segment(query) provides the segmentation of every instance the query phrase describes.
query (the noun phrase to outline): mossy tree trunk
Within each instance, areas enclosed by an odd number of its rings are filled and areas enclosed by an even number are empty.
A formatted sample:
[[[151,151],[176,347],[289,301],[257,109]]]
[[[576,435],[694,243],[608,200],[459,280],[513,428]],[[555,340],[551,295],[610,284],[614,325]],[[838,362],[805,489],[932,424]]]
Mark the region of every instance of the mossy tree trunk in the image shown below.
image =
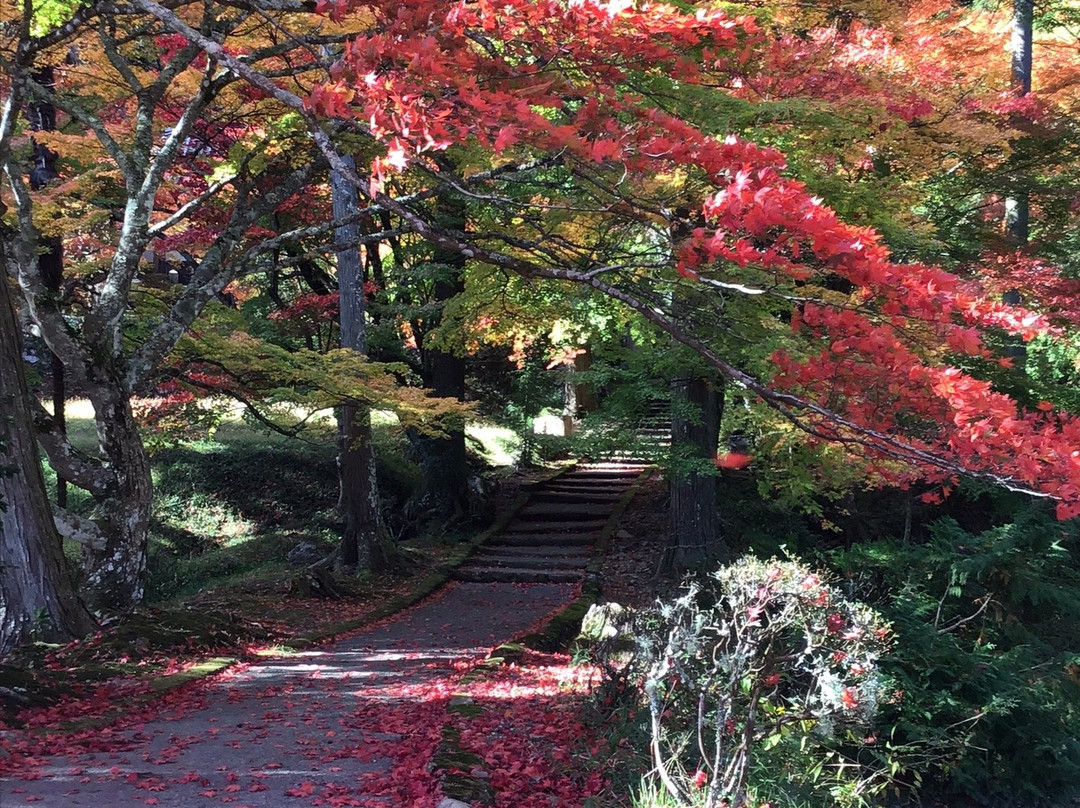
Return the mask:
[[[51,640],[67,640],[87,634],[95,628],[95,621],[78,597],[54,522],[44,483],[29,405],[29,395],[23,369],[20,334],[9,288],[8,272],[0,244],[0,580],[0,655],[6,653],[32,630]]]

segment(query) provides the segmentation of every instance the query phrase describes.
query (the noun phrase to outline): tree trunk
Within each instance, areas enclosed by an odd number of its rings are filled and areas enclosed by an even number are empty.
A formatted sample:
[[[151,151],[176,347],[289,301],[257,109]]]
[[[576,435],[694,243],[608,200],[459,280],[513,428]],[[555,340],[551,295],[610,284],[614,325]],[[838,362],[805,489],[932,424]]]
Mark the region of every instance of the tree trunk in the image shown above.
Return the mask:
[[[1011,43],[1011,73],[1012,93],[1018,97],[1022,97],[1030,93],[1032,85],[1033,59],[1033,19],[1034,5],[1033,0],[1014,0]],[[1026,188],[1019,188],[1005,201],[1005,225],[1006,233],[1015,246],[1021,247],[1027,244],[1029,239],[1029,212],[1030,206],[1029,193]]]
[[[63,276],[63,241],[61,237],[39,238],[39,271],[46,287],[50,292],[59,297]],[[59,357],[50,351],[50,371],[52,382],[53,418],[58,435],[66,435],[66,399],[64,366]],[[32,190],[39,190],[59,177],[56,167],[57,153],[33,139],[33,167],[30,174],[30,185]],[[55,131],[57,115],[54,105],[48,102],[33,102],[27,107],[31,131]],[[35,74],[34,80],[50,90],[55,90],[55,77],[53,66],[45,66]],[[67,481],[58,473],[56,497],[57,506],[63,508],[67,507]]]
[[[9,289],[6,262],[0,253],[0,408],[4,415],[0,420],[0,655],[5,654],[31,631],[39,631],[44,638],[56,641],[68,640],[85,635],[95,628],[94,620],[78,598],[54,523],[44,483],[29,406],[29,396],[23,371],[21,341]]]
[[[381,514],[369,410],[348,402],[339,409],[338,430],[339,508],[344,521],[341,548],[341,564],[348,569],[381,569],[389,566],[393,555]],[[355,189],[339,172],[331,172],[333,214],[336,221],[350,221],[335,228],[334,239],[338,278],[341,346],[365,355],[367,350],[362,269],[358,244],[359,225],[355,218],[358,212]],[[354,165],[351,158],[346,158],[350,168]]]
[[[410,437],[420,455],[424,481],[421,503],[426,514],[437,521],[456,522],[466,515],[468,508],[467,485],[469,473],[463,425],[446,427],[444,436],[434,436],[415,433]],[[465,367],[464,358],[440,350],[424,350],[425,385],[435,396],[462,399],[464,395]]]
[[[88,393],[95,410],[99,449],[113,473],[105,492],[95,495],[97,510],[96,519],[105,537],[104,546],[84,544],[83,564],[85,571],[84,593],[92,607],[100,611],[122,611],[139,603],[144,595],[147,572],[147,542],[153,495],[149,460],[130,406],[130,399],[119,379],[95,379],[92,371]],[[109,378],[118,374],[108,373]]]
[[[705,378],[678,379],[672,383],[672,446],[674,466],[670,486],[670,543],[665,558],[665,566],[679,568],[697,565],[708,559],[723,558],[728,554],[720,536],[717,490],[718,479],[714,472],[678,469],[680,458],[689,461],[712,460],[716,456],[723,401],[723,389]]]
[[[469,473],[463,423],[449,423],[444,426],[444,436],[432,436],[414,433],[409,436],[420,455],[424,481],[421,505],[428,518],[445,523],[457,522],[468,512],[468,493],[467,484]],[[466,366],[464,356],[459,352],[430,347],[426,336],[441,323],[444,305],[465,290],[463,274],[467,259],[460,253],[436,247],[432,259],[441,275],[434,283],[433,296],[438,312],[420,335],[420,348],[424,386],[437,397],[464,399]],[[439,223],[463,233],[466,226],[464,206],[461,200],[444,196],[439,199]]]

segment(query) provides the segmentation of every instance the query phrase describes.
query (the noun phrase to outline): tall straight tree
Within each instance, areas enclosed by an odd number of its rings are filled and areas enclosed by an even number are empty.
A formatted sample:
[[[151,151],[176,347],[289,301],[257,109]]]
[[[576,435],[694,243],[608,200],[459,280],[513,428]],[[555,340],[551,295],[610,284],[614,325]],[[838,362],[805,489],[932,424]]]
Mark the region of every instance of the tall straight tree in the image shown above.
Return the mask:
[[[59,297],[63,278],[63,239],[59,235],[39,239],[39,271],[48,290]],[[60,436],[66,435],[66,387],[64,366],[59,356],[50,352],[50,372],[52,383],[53,422],[56,433]],[[35,191],[40,190],[59,177],[56,167],[58,154],[41,143],[33,141],[33,166],[30,172],[30,188]],[[31,130],[37,132],[56,131],[57,113],[55,105],[46,100],[28,104],[28,114]],[[34,81],[54,93],[56,85],[54,68],[50,65],[44,67],[35,74]],[[64,509],[67,505],[67,480],[58,474],[57,478],[56,497],[57,505]]]
[[[95,621],[78,597],[54,522],[44,483],[30,409],[30,397],[23,369],[20,333],[10,293],[7,260],[0,240],[0,581],[0,655],[5,654],[32,630],[52,640],[67,640],[87,634],[95,628]]]
[[[714,377],[694,376],[675,380],[672,384],[672,437],[673,467],[670,484],[670,542],[665,557],[665,566],[678,568],[696,565],[708,559],[722,558],[727,552],[721,538],[717,493],[718,479],[711,467],[716,456],[723,403],[723,386],[715,380],[715,374],[709,374]],[[700,468],[703,462],[709,469]]]
[[[447,303],[465,290],[464,272],[467,262],[462,252],[435,246],[431,260],[436,274],[432,288],[433,313],[420,329],[414,328],[421,357],[421,372],[425,386],[436,396],[463,400],[465,393],[465,360],[461,352],[443,344],[435,345],[431,334],[442,322]],[[426,435],[413,432],[412,443],[419,449],[424,477],[423,505],[430,516],[438,520],[455,521],[463,516],[466,508],[468,472],[464,424],[454,424],[445,428],[441,435]],[[442,226],[462,234],[466,231],[466,214],[463,199],[448,193],[438,197],[436,217]],[[443,164],[450,170],[456,168],[450,160],[443,160]]]
[[[347,401],[339,408],[339,506],[344,522],[341,546],[341,564],[348,569],[368,568],[381,569],[389,565],[388,537],[381,516],[370,411],[366,406]],[[339,223],[334,230],[334,248],[338,276],[341,346],[367,356],[363,271],[359,249],[360,231],[358,220],[359,208],[356,189],[338,170],[332,170],[330,183],[334,221]],[[344,161],[349,170],[356,170],[353,158],[345,156]]]
[[[1011,36],[1011,88],[1014,95],[1021,98],[1031,92],[1033,68],[1033,34],[1034,0],[1014,0]],[[1027,244],[1029,237],[1030,200],[1028,189],[1021,184],[1006,201],[1005,226],[1007,234],[1015,246],[1022,246]]]

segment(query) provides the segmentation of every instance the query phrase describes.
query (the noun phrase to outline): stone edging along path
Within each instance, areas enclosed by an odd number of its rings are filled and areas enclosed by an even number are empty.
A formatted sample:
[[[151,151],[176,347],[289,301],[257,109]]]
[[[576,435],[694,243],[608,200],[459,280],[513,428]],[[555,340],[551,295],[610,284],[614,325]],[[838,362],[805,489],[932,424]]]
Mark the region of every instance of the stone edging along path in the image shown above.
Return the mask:
[[[545,636],[538,627],[596,586],[595,579],[580,589],[569,581],[530,584],[455,582],[393,617],[341,637],[330,645],[312,649],[317,637],[306,638],[308,650],[228,670],[214,680],[167,693],[153,710],[133,710],[115,725],[8,746],[8,759],[0,758],[0,806],[33,801],[45,806],[124,806],[139,803],[180,807],[218,801],[253,808],[305,804],[291,798],[311,797],[311,805],[435,805],[428,798],[453,789],[432,783],[433,774],[409,776],[414,759],[400,757],[405,750],[423,750],[425,771],[440,748],[454,740],[440,735],[448,724],[449,697],[469,685],[462,676],[497,646],[522,635]],[[471,543],[476,547],[500,533],[528,499],[524,494],[496,525]],[[628,489],[615,504],[598,542],[607,541],[632,494]],[[408,797],[409,789],[421,789],[420,802]],[[543,479],[530,492],[553,484]],[[502,719],[480,716],[478,722]]]

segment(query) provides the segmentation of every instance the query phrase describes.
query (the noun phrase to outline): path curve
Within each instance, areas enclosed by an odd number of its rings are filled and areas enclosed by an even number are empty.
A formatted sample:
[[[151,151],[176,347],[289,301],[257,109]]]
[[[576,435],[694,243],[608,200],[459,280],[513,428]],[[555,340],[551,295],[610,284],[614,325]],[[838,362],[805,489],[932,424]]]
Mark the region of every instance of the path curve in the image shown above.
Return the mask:
[[[423,725],[424,703],[443,697],[455,674],[499,645],[539,627],[576,597],[593,542],[644,467],[615,463],[581,467],[535,487],[524,510],[466,566],[461,577],[482,579],[450,583],[420,604],[318,648],[238,668],[185,689],[175,704],[142,723],[121,720],[117,728],[105,728],[82,749],[68,748],[0,781],[0,808],[30,803],[51,808],[123,808],[143,804],[172,808],[222,804],[237,808],[278,808],[290,805],[396,805],[364,790],[364,774],[388,769],[387,744],[407,745],[430,739],[432,727]],[[391,704],[417,704],[415,725],[381,727],[371,718],[393,713]],[[64,736],[56,736],[58,749],[66,743]]]
[[[369,703],[397,700],[402,692],[423,693],[425,682],[444,676],[459,662],[484,656],[490,649],[530,628],[573,599],[573,586],[561,584],[453,583],[426,601],[379,624],[339,639],[328,646],[250,666],[193,687],[182,707],[144,724],[125,728],[109,741],[125,743],[127,750],[52,757],[22,775],[38,779],[6,778],[0,781],[0,808],[31,803],[43,807],[127,808],[143,804],[174,808],[223,804],[264,808],[309,804],[292,798],[303,783],[314,783],[317,793],[330,786],[343,798],[362,799],[361,774],[388,765],[384,759],[364,760],[388,738],[382,734],[355,726],[354,717]]]

